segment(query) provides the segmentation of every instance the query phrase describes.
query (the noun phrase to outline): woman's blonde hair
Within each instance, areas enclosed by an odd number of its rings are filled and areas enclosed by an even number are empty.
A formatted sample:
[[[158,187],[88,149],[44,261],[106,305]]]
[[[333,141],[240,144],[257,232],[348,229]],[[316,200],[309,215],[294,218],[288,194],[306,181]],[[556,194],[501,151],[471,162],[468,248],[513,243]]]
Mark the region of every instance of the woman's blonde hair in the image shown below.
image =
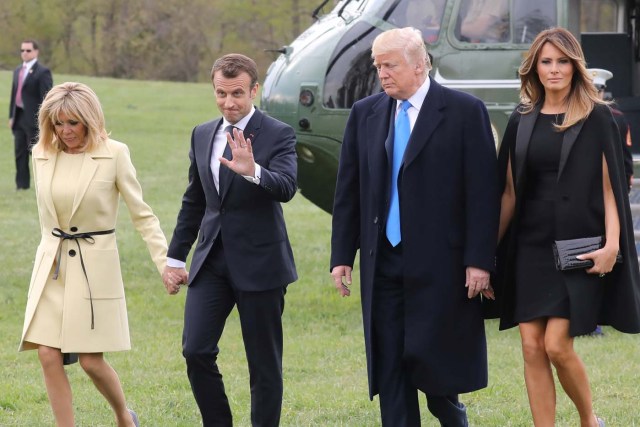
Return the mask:
[[[524,114],[531,112],[536,105],[544,103],[545,90],[537,73],[537,66],[542,47],[549,42],[571,61],[574,70],[570,90],[565,101],[567,108],[563,122],[555,126],[559,130],[564,130],[584,119],[590,114],[596,104],[606,104],[599,97],[586,68],[584,54],[578,41],[567,29],[556,27],[542,31],[537,35],[519,69],[519,73],[521,81],[520,99],[522,106],[520,111]]]
[[[66,82],[55,86],[48,92],[40,108],[38,116],[39,128],[39,138],[36,147],[48,152],[57,151],[62,151],[65,147],[64,143],[58,139],[55,129],[55,123],[59,121],[62,113],[68,117],[76,119],[86,128],[85,143],[85,151],[90,151],[97,145],[108,139],[108,134],[105,128],[105,121],[103,111],[97,96],[91,88],[84,84],[75,82]]]

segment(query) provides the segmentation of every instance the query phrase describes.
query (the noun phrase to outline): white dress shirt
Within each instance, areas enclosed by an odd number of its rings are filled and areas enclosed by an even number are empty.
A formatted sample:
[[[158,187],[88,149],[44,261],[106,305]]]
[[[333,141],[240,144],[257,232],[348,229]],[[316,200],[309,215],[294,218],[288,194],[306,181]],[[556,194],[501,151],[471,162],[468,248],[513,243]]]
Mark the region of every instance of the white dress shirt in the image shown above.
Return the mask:
[[[412,131],[417,120],[418,115],[430,87],[430,80],[428,76],[425,81],[418,89],[408,100],[412,106],[407,109],[407,114],[409,118],[411,131]],[[397,104],[396,115],[400,111],[402,102],[404,100],[397,100]]]

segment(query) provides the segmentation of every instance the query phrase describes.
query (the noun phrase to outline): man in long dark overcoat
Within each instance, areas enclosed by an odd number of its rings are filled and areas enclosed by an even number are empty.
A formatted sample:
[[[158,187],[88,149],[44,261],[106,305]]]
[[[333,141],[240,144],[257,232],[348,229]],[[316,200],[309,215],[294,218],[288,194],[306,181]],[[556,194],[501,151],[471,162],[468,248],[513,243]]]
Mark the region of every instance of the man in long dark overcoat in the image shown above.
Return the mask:
[[[485,334],[479,293],[488,293],[490,272],[493,268],[499,213],[496,155],[488,113],[483,103],[470,95],[443,87],[427,75],[431,66],[421,34],[413,27],[386,31],[373,42],[372,55],[384,92],[370,96],[356,103],[352,108],[343,139],[333,213],[331,273],[338,290],[343,297],[350,294],[351,273],[356,253],[360,249],[362,304],[370,398],[379,393],[383,426],[420,426],[418,389],[426,394],[429,410],[444,426],[468,426],[465,407],[458,399],[458,394],[481,389],[487,385],[487,358]]]

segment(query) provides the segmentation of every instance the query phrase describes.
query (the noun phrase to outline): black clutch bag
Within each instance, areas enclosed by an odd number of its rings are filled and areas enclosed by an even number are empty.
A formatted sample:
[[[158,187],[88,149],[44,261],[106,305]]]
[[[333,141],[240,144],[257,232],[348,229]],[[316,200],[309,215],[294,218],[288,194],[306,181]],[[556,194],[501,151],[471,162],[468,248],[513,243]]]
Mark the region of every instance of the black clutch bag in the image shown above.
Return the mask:
[[[602,248],[605,244],[605,240],[604,236],[555,241],[552,246],[557,270],[562,271],[589,268],[593,266],[593,262],[589,259],[583,260],[577,259],[576,256],[592,252]],[[616,259],[616,263],[622,263],[622,255],[618,253]]]

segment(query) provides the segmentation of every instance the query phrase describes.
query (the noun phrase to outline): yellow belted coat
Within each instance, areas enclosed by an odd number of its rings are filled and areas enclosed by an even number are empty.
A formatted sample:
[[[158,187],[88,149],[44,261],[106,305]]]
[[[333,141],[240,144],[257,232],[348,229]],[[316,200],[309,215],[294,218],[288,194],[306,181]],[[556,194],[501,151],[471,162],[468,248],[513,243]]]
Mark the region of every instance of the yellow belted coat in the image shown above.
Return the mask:
[[[80,174],[77,178],[78,188],[74,198],[69,224],[59,224],[52,197],[51,184],[57,159],[57,153],[48,153],[36,146],[32,157],[37,201],[42,237],[36,253],[28,294],[20,351],[35,348],[24,340],[46,283],[55,270],[56,258],[62,239],[51,234],[55,227],[69,234],[110,230],[116,227],[120,195],[127,205],[133,224],[145,241],[158,271],[162,272],[166,262],[167,243],[157,218],[143,199],[142,192],[127,146],[120,142],[108,140],[85,154]],[[60,257],[65,257],[66,267],[61,345],[62,352],[76,352],[80,353],[118,351],[131,349],[124,289],[116,240],[116,233],[93,236],[93,243],[83,239],[68,240]],[[79,243],[87,277],[82,267],[80,254],[76,242]],[[91,302],[93,306],[94,329],[91,328],[92,321]]]

